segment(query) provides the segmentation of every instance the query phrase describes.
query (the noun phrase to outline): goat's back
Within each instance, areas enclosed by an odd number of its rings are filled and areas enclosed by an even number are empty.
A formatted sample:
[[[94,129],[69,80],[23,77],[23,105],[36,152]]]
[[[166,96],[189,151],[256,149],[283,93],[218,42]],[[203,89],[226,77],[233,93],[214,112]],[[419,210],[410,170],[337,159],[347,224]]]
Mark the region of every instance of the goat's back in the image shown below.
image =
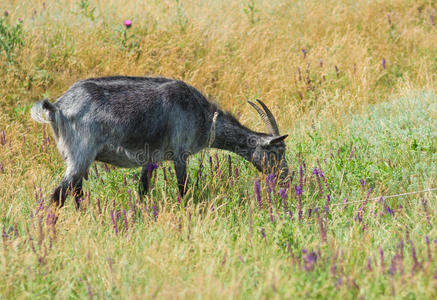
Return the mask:
[[[108,144],[119,146],[132,150],[141,149],[147,144],[151,149],[170,149],[176,151],[180,149],[184,151],[196,152],[205,146],[213,114],[218,108],[193,87],[181,81],[164,78],[138,77],[118,77],[93,78],[78,81],[63,95],[59,98],[55,105],[62,112],[66,119],[75,124],[76,128],[87,128],[87,132]]]

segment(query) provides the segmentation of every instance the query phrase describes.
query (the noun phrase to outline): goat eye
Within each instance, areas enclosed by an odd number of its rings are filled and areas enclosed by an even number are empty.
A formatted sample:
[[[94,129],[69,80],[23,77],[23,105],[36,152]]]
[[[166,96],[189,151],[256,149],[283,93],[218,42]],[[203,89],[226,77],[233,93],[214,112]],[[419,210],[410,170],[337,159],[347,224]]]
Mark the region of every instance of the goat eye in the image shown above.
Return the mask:
[[[257,141],[256,137],[252,136],[248,138],[248,146],[254,148],[252,147],[256,147],[257,143]]]

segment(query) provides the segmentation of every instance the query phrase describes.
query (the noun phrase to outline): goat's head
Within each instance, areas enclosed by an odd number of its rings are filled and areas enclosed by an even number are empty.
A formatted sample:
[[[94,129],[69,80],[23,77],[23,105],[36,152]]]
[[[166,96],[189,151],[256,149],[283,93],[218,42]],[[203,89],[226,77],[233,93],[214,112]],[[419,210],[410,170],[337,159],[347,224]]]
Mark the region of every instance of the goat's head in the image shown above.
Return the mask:
[[[285,146],[284,139],[289,135],[280,135],[278,127],[274,117],[271,112],[263,102],[257,99],[256,101],[259,103],[262,109],[254,103],[249,101],[248,102],[260,115],[266,126],[268,134],[257,138],[250,142],[254,148],[252,155],[252,163],[261,171],[267,174],[274,173],[279,176],[280,180],[285,180],[287,177],[289,172],[285,156],[286,144]]]

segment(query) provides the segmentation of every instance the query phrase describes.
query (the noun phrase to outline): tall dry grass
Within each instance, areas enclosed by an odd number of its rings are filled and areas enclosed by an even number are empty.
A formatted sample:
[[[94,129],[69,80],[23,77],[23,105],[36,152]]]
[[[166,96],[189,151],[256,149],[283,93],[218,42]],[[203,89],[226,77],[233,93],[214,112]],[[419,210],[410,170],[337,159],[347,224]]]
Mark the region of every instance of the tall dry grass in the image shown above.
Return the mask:
[[[54,100],[78,79],[106,75],[167,76],[187,81],[229,111],[241,113],[242,122],[263,131],[257,116],[247,108],[246,100],[260,97],[272,109],[283,132],[296,133],[303,123],[309,127],[307,134],[288,138],[290,169],[298,172],[303,157],[307,162],[309,174],[319,158],[333,191],[333,201],[362,199],[370,186],[380,192],[397,193],[408,187],[429,188],[435,185],[435,129],[425,119],[435,120],[435,89],[437,70],[437,7],[433,1],[173,1],[83,1],[89,7],[81,8],[80,1],[0,0],[0,9],[8,9],[7,21],[13,24],[23,19],[23,47],[16,49],[13,63],[0,54],[0,134],[5,133],[5,144],[0,146],[0,214],[3,237],[0,249],[0,294],[8,298],[155,298],[226,298],[345,297],[407,297],[410,293],[419,298],[435,296],[435,260],[428,260],[423,236],[436,237],[435,201],[428,201],[431,218],[422,208],[419,196],[410,198],[411,202],[394,202],[395,215],[386,213],[386,207],[375,202],[370,203],[364,224],[356,221],[356,206],[335,210],[330,217],[326,241],[322,243],[316,216],[306,218],[309,209],[324,202],[317,194],[305,195],[304,221],[298,223],[296,201],[292,188],[289,193],[290,206],[295,213],[293,222],[281,215],[271,224],[267,211],[258,211],[253,195],[254,169],[232,156],[233,166],[240,168],[239,180],[209,176],[198,193],[203,198],[196,204],[191,196],[186,206],[177,204],[174,178],[164,183],[159,172],[157,186],[149,199],[149,210],[138,216],[128,211],[129,230],[123,231],[124,217],[118,219],[117,236],[110,214],[129,209],[127,189],[136,190],[130,171],[122,170],[107,172],[99,165],[100,177],[92,172],[85,190],[92,192],[82,211],[76,212],[71,202],[62,210],[56,227],[51,222],[47,200],[52,189],[59,181],[64,168],[48,128],[32,121],[29,114],[30,105],[44,97]],[[371,123],[374,132],[360,131],[359,123],[348,129],[344,114],[365,112],[371,104],[377,104],[424,88],[432,94],[390,111],[411,113],[411,128],[421,133],[419,137],[409,135],[400,129],[410,128],[409,122],[400,122],[394,140],[381,124],[391,124],[390,115]],[[389,277],[389,261],[397,250],[399,239],[415,241],[421,266],[413,272],[414,259],[405,253],[405,274]],[[315,271],[306,271],[304,249],[318,254]],[[126,31],[132,46],[123,47],[122,22],[130,18],[134,24]],[[379,247],[385,250],[385,267],[380,264]],[[263,205],[268,208],[267,191],[263,185]],[[223,174],[227,174],[226,157],[221,161]],[[375,146],[370,142],[374,136],[384,145]],[[347,159],[353,146],[358,147],[352,159]],[[366,178],[366,188],[359,186],[359,178]],[[194,158],[190,170],[193,175],[197,166]],[[97,207],[97,199],[102,200],[102,212]],[[403,120],[403,115],[396,112],[396,120]],[[429,193],[423,196],[435,200]],[[395,208],[404,204],[405,210]]]
[[[11,10],[11,19],[23,18],[26,34],[26,45],[19,54],[17,71],[3,73],[4,96],[13,95],[14,101],[7,104],[26,104],[40,98],[45,93],[56,99],[70,84],[81,78],[118,74],[143,76],[156,75],[178,78],[187,81],[229,110],[248,110],[244,100],[259,97],[270,105],[284,128],[291,128],[296,121],[308,115],[312,117],[320,113],[334,116],[359,109],[363,104],[381,102],[405,85],[418,89],[434,89],[437,64],[435,57],[436,42],[435,7],[426,0],[413,3],[395,1],[255,1],[254,24],[244,11],[247,1],[152,1],[145,3],[141,1],[88,1],[95,9],[93,21],[86,17],[76,1],[48,2],[43,9],[43,1],[19,1],[1,6]],[[138,47],[128,52],[119,46],[120,35],[115,31],[117,25],[121,25],[124,19],[133,19],[133,26],[127,33],[137,35]],[[386,62],[386,69],[381,65],[384,58]]]

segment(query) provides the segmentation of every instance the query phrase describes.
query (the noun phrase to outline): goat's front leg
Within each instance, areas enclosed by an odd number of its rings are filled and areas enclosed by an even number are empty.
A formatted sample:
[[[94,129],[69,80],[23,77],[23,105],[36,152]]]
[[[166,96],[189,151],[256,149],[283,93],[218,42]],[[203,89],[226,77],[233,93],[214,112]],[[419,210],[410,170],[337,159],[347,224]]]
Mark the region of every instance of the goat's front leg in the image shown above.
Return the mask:
[[[83,179],[81,178],[78,180],[77,180],[71,189],[74,200],[75,201],[76,209],[79,209],[80,207],[80,202],[83,198],[84,193],[83,195],[82,183]]]
[[[141,200],[146,193],[147,195],[147,193],[149,189],[151,177],[151,172],[148,170],[151,169],[146,166],[144,166],[141,171],[140,181],[139,184],[138,189],[138,193],[140,197]]]
[[[185,160],[179,159],[181,160],[175,160],[174,163],[176,174],[179,191],[180,195],[184,196],[187,190],[188,180],[186,169],[187,163],[186,165],[186,160]]]

